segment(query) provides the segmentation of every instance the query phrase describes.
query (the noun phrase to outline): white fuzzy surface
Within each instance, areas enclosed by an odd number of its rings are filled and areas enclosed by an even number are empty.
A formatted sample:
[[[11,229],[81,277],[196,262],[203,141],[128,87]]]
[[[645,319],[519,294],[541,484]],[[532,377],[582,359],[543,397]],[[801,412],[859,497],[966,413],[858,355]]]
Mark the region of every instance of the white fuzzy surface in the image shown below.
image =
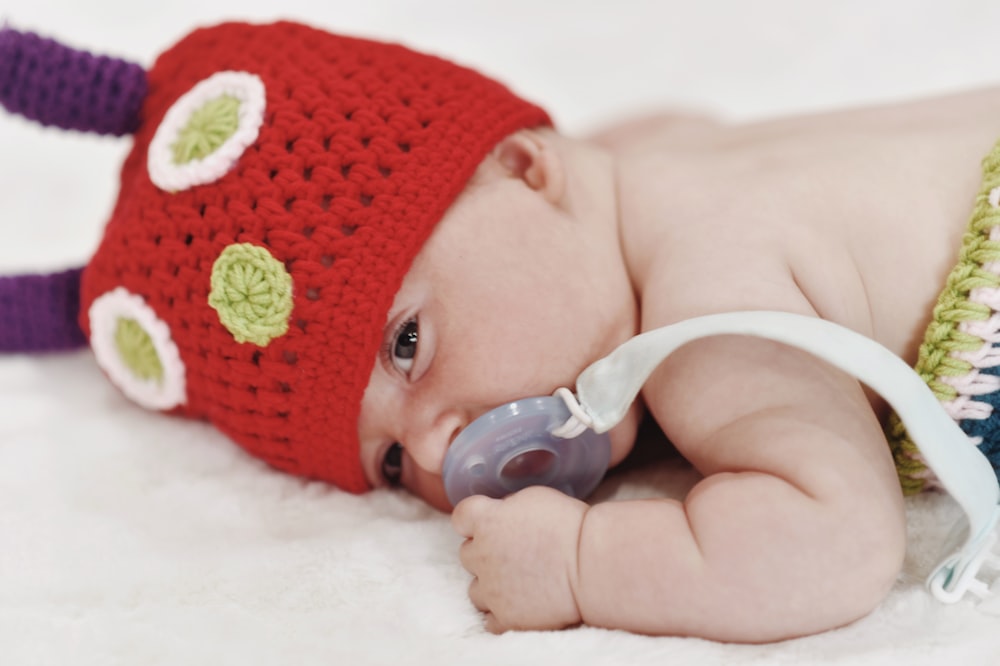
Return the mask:
[[[456,559],[458,539],[445,517],[402,495],[385,492],[358,497],[283,476],[252,460],[207,426],[145,412],[124,400],[102,377],[89,352],[62,355],[0,358],[0,664],[89,664],[595,664],[1000,664],[1000,603],[939,605],[921,587],[958,512],[948,498],[931,494],[909,501],[910,547],[904,571],[890,596],[871,616],[837,631],[774,645],[735,646],[690,639],[645,637],[588,628],[548,633],[486,634],[465,595],[468,578]],[[792,0],[508,1],[424,0],[160,2],[0,0],[0,16],[20,28],[43,31],[70,43],[150,63],[154,55],[192,27],[230,17],[258,19],[286,16],[344,32],[394,39],[478,66],[550,108],[561,127],[575,133],[634,111],[660,107],[707,108],[730,118],[744,119],[943,92],[1000,81],[1000,3],[990,0],[913,3],[905,0],[845,0],[821,3]],[[117,168],[128,142],[38,129],[8,115],[0,115],[0,271],[43,270],[78,264],[90,254],[114,197]],[[682,491],[691,476],[679,465],[663,463],[606,484],[603,497]]]

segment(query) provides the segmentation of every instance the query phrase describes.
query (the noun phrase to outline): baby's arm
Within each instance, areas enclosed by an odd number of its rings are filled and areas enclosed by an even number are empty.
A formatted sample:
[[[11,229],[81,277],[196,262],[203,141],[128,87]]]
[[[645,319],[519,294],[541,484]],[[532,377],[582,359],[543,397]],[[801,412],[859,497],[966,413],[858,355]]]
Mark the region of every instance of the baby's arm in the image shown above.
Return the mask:
[[[667,500],[604,504],[593,507],[582,524],[577,597],[583,620],[592,625],[620,627],[642,632],[694,635],[732,641],[769,641],[834,628],[868,613],[884,596],[898,573],[905,547],[905,526],[898,483],[880,427],[858,383],[805,353],[763,340],[728,337],[702,341],[678,352],[655,375],[645,391],[649,406],[679,449],[706,477],[682,503]],[[611,597],[632,602],[609,604]]]
[[[478,499],[455,510],[456,529],[472,539],[463,546],[463,562],[477,577],[469,593],[478,607],[489,612],[490,629],[559,627],[576,622],[653,634],[690,635],[729,641],[770,641],[834,628],[866,614],[882,599],[898,572],[905,546],[904,520],[898,484],[879,426],[858,383],[810,356],[767,341],[729,337],[695,343],[673,355],[647,384],[646,401],[680,451],[707,476],[682,503],[670,500],[611,502],[591,507],[540,488],[500,501]]]

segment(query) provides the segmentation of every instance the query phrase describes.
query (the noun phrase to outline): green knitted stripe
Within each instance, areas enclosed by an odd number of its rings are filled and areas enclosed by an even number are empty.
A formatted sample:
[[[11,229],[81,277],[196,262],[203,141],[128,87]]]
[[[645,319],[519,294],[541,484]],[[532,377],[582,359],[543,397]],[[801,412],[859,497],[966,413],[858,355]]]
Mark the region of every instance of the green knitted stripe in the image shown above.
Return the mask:
[[[962,322],[987,320],[994,312],[988,306],[968,300],[973,289],[1000,287],[1000,277],[984,268],[985,263],[1000,262],[1000,242],[990,240],[990,231],[1000,224],[1000,210],[990,205],[988,198],[991,190],[1000,186],[1000,141],[982,161],[982,184],[963,241],[958,262],[949,275],[932,314],[933,318],[926,330],[924,340],[920,347],[915,369],[942,402],[957,398],[957,390],[940,379],[946,377],[962,377],[974,370],[971,363],[954,357],[955,352],[974,351],[982,347],[984,340],[963,332],[958,328]],[[896,414],[892,414],[886,425],[885,432],[890,444],[904,494],[914,494],[924,489],[927,470],[916,447]]]

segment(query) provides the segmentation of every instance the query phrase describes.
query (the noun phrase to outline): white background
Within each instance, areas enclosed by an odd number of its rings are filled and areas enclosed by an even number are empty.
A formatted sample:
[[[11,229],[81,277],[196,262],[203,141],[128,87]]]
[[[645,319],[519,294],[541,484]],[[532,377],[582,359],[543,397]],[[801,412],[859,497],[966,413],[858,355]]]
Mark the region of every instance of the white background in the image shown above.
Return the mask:
[[[1000,617],[968,605],[944,608],[931,601],[918,584],[953,513],[944,498],[924,497],[910,503],[912,553],[896,590],[874,616],[838,632],[770,647],[724,646],[682,639],[654,639],[588,629],[549,634],[484,635],[464,595],[466,581],[446,519],[398,495],[382,493],[359,498],[281,476],[250,460],[210,428],[141,411],[127,403],[102,379],[88,352],[44,357],[0,358],[0,664],[124,663],[530,663],[563,664],[679,663],[995,664],[1000,651]],[[334,31],[398,41],[477,67],[547,107],[563,130],[580,134],[621,117],[658,108],[703,109],[736,121],[941,93],[1000,81],[1000,4],[994,0],[939,1],[865,0],[552,1],[421,0],[160,2],[1,0],[0,15],[17,28],[37,31],[70,44],[149,65],[157,53],[194,27],[227,19],[293,18]],[[0,271],[51,270],[83,263],[92,251],[115,195],[116,171],[129,141],[44,130],[0,113]],[[670,469],[630,480],[636,492],[656,477],[682,485]]]

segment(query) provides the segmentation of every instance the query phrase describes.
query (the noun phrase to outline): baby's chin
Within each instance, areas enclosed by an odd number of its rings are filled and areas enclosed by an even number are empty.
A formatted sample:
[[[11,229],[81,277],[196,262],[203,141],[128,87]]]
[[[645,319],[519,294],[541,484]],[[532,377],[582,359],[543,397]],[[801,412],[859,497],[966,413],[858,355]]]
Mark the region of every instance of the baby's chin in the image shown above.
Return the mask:
[[[435,475],[420,479],[413,487],[408,488],[408,491],[432,507],[444,513],[451,513],[453,508],[447,496],[442,478]]]

